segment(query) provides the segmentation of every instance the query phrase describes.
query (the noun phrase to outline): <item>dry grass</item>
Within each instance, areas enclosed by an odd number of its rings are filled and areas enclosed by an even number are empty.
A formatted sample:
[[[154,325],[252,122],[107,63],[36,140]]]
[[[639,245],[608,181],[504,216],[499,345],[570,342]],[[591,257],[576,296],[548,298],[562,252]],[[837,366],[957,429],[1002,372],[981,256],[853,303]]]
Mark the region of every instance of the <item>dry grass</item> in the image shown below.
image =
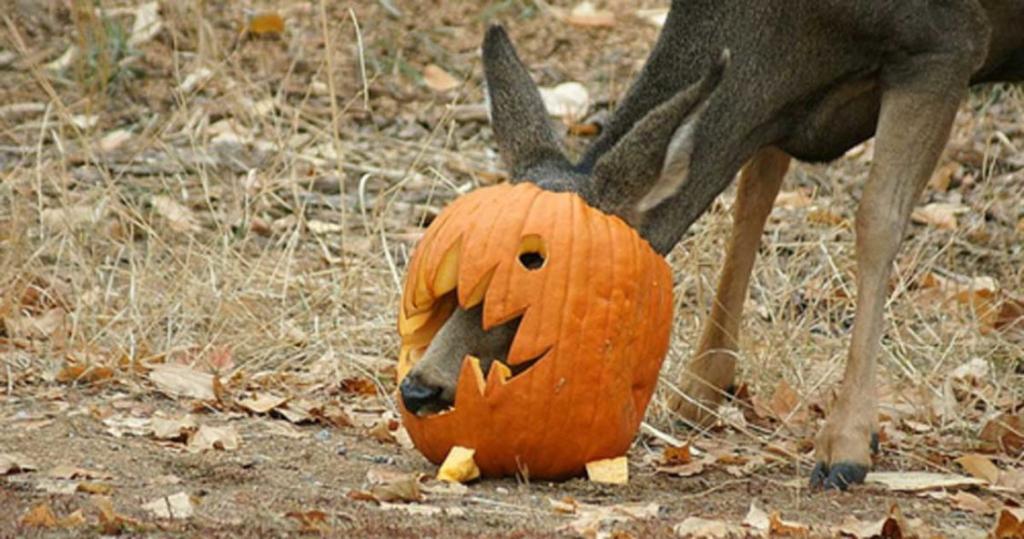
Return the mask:
[[[71,2],[75,9],[25,2],[4,16],[3,50],[15,53],[0,77],[0,315],[6,321],[0,375],[8,394],[49,382],[66,360],[115,365],[170,356],[211,363],[231,374],[294,370],[323,357],[335,357],[339,373],[364,373],[390,388],[397,341],[393,326],[402,269],[422,226],[457,194],[492,180],[497,164],[489,129],[478,120],[457,120],[457,105],[482,101],[475,48],[483,21],[495,12],[515,22],[517,37],[542,83],[581,79],[601,98],[620,95],[656,30],[635,21],[615,32],[565,36],[570,43],[553,48],[544,40],[562,31],[529,5],[512,2],[477,8],[462,26],[425,7],[406,6],[400,19],[388,13],[390,4],[280,3],[289,25],[282,39],[251,39],[238,34],[248,9],[199,2],[161,3],[164,29],[156,39],[136,48],[126,43],[128,2],[102,2],[102,14],[84,0]],[[929,201],[962,202],[969,209],[953,231],[915,224],[899,258],[881,361],[881,378],[895,391],[923,390],[940,396],[950,370],[976,357],[990,362],[991,402],[1022,403],[1021,364],[1024,342],[1018,333],[983,332],[976,311],[956,302],[925,304],[916,288],[925,274],[992,277],[1006,293],[1024,291],[1021,217],[1024,96],[1018,86],[977,91],[963,108],[952,143],[959,153],[950,192],[928,191]],[[814,207],[776,209],[753,278],[741,356],[741,375],[756,394],[768,394],[784,378],[809,402],[826,403],[825,393],[840,379],[853,311],[853,237],[851,223],[870,148],[828,166],[799,165],[783,189],[807,188]],[[671,255],[677,282],[677,321],[663,385],[648,422],[679,436],[663,403],[682,364],[691,354],[712,293],[729,226],[729,192]],[[469,82],[453,95],[435,95],[418,83],[418,70],[434,61]],[[979,415],[938,420],[935,431],[972,445]],[[766,429],[751,425],[744,432],[761,444],[806,438],[814,427]],[[71,45],[83,52],[63,70],[46,67]],[[838,216],[837,224],[818,224],[807,217],[817,208]]]

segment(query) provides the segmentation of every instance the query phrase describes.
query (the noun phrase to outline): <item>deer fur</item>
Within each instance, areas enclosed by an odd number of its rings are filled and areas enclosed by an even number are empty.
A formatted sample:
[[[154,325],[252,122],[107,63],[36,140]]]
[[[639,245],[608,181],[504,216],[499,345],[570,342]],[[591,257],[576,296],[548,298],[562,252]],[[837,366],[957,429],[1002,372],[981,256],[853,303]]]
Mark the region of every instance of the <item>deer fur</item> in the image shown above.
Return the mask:
[[[484,40],[483,54],[495,139],[514,182],[531,181],[549,190],[578,192],[590,205],[626,219],[659,253],[667,254],[740,171],[734,222],[715,299],[695,357],[679,377],[683,395],[671,404],[689,422],[704,423],[733,380],[742,308],[761,233],[791,158],[812,162],[832,160],[874,135],[877,146],[856,217],[857,305],[847,365],[834,409],[816,438],[816,464],[810,480],[814,486],[843,489],[865,478],[877,440],[875,360],[879,352],[888,277],[913,207],[945,146],[957,108],[972,83],[1024,80],[1024,0],[760,0],[756,1],[674,0],[659,39],[638,78],[599,137],[575,164],[566,159],[534,84],[503,29],[491,26]],[[458,370],[438,368],[438,364],[460,364],[465,350],[508,348],[515,328],[459,329],[454,326],[473,322],[472,316],[453,316],[400,387],[404,399],[454,386]]]

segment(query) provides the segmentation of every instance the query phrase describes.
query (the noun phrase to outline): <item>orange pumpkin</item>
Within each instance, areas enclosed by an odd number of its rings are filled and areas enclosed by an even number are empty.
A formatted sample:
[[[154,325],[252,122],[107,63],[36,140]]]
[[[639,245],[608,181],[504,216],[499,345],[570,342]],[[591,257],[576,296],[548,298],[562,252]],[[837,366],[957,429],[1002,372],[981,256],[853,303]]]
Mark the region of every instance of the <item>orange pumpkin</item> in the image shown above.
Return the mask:
[[[672,282],[668,264],[626,222],[588,206],[577,194],[546,191],[530,183],[485,187],[457,199],[432,222],[411,259],[397,322],[402,341],[398,369],[399,383],[425,351],[431,340],[457,305],[467,309],[482,303],[484,330],[522,316],[506,361],[513,366],[536,361],[515,376],[497,361],[485,376],[475,357],[464,358],[453,407],[442,413],[420,417],[402,408],[403,422],[416,446],[431,462],[441,463],[453,445],[476,449],[476,462],[485,476],[502,476],[524,471],[531,477],[556,479],[580,474],[588,461],[622,455],[628,450],[652,394],[668,345],[672,314]],[[523,262],[523,254],[544,262],[539,268]]]

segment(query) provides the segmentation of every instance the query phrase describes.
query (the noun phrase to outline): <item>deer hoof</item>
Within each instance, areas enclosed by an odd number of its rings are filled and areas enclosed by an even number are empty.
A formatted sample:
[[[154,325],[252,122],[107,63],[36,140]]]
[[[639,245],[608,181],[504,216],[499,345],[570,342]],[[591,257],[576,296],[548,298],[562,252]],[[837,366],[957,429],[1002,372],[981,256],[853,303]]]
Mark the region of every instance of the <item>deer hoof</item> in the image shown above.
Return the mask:
[[[850,485],[863,483],[868,471],[868,467],[864,465],[850,462],[841,462],[831,465],[819,461],[815,466],[811,474],[810,484],[812,488],[828,490],[833,489],[845,491]]]

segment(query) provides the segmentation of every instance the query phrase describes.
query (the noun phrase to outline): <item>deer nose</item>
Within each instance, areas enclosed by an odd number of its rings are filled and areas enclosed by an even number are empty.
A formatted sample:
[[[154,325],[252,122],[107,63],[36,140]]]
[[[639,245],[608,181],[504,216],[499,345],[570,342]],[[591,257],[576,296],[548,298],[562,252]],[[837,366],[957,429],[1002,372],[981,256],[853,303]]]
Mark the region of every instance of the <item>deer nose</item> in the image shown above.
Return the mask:
[[[406,376],[400,385],[400,393],[406,409],[415,414],[428,405],[436,403],[442,392],[441,387],[434,387],[423,384],[412,376]]]

